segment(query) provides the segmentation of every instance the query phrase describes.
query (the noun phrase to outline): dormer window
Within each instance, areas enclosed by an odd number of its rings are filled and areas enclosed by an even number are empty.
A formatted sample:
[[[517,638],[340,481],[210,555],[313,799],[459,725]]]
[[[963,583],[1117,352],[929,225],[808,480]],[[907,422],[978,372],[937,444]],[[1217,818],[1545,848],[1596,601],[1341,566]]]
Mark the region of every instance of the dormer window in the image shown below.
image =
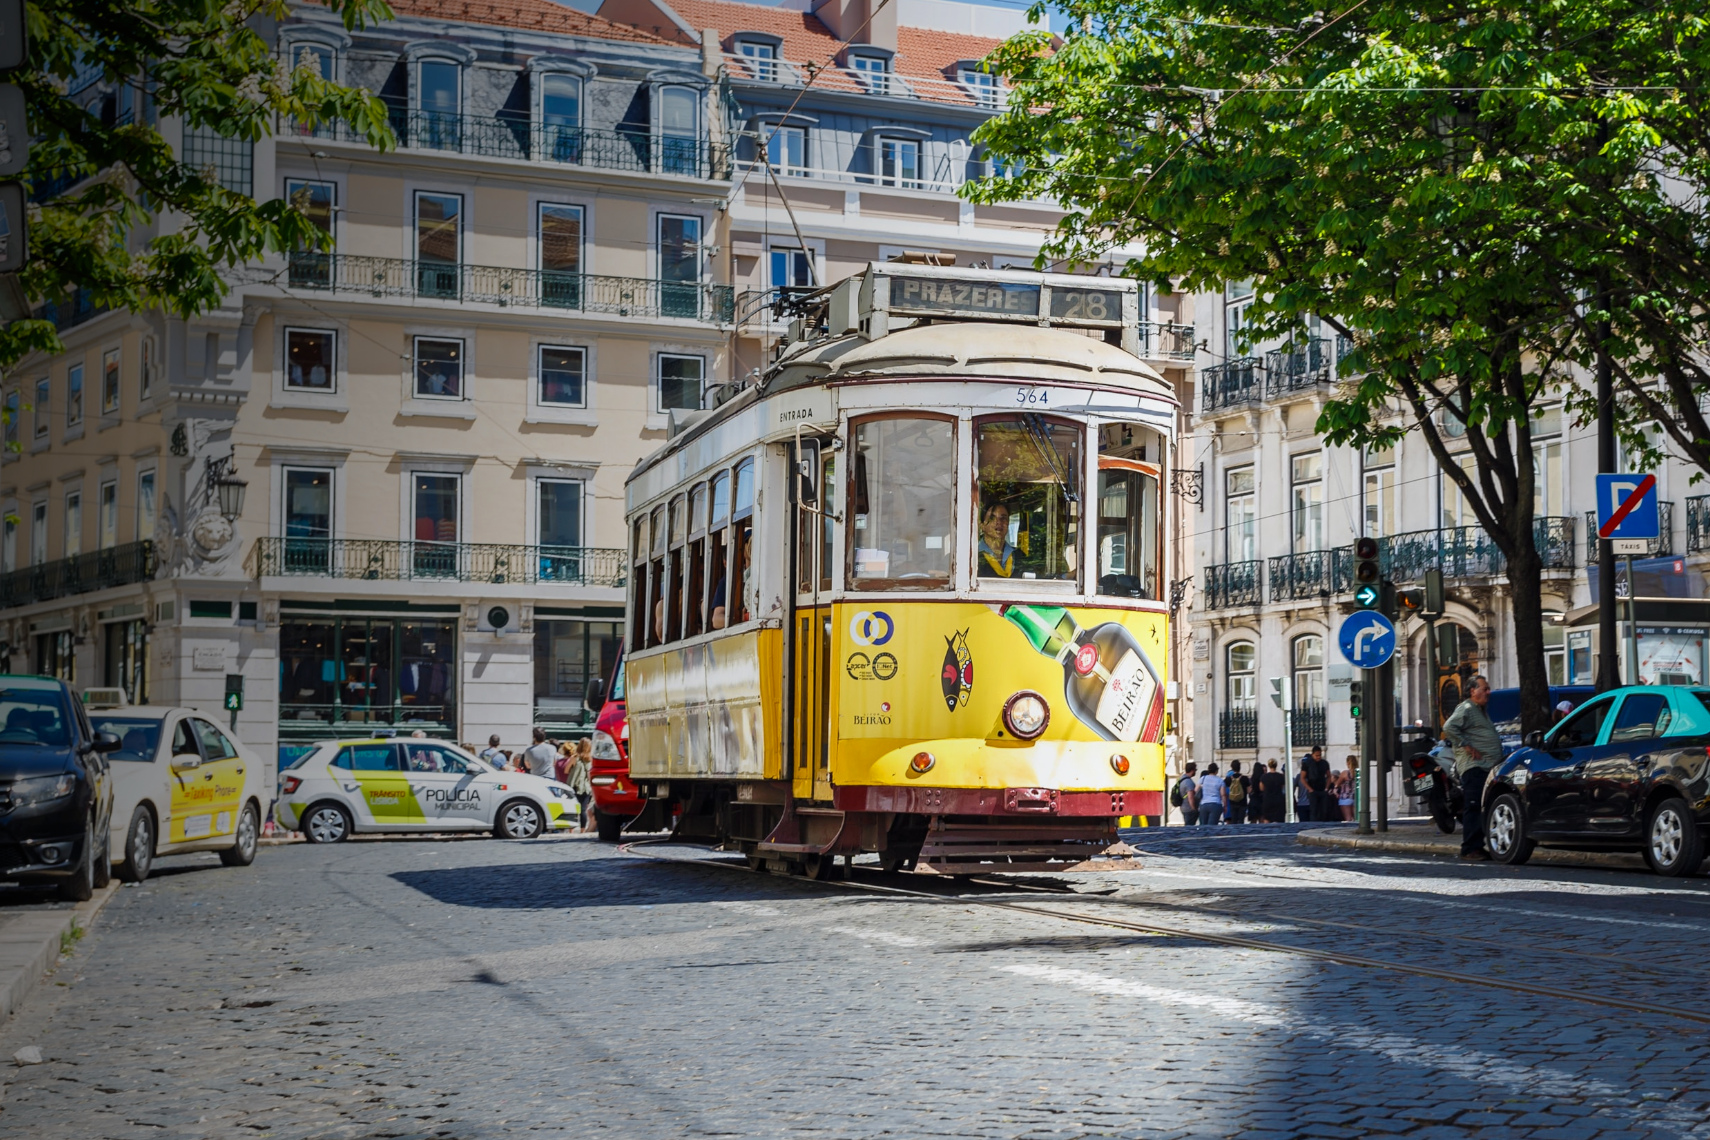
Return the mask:
[[[777,45],[747,40],[737,42],[737,50],[753,78],[762,82],[778,82],[778,50]]]
[[[880,94],[889,93],[891,88],[891,60],[887,57],[867,54],[853,53],[848,56],[848,64],[869,92]]]
[[[775,171],[782,175],[802,177],[806,176],[806,131],[803,127],[777,124],[761,126],[768,162]]]
[[[300,43],[290,44],[289,57],[293,68],[308,68],[318,74],[324,80],[332,81],[334,77],[335,53],[331,46],[318,43]]]
[[[545,73],[540,78],[540,124],[546,156],[549,160],[559,162],[580,162],[582,153],[582,136],[580,115],[583,85],[581,77],[562,73]]]
[[[977,105],[984,108],[997,108],[1001,103],[1000,90],[996,76],[988,72],[972,68],[965,67],[959,70],[959,81],[968,91]]]
[[[460,150],[461,120],[461,66],[450,59],[422,58],[417,64],[416,102],[412,135],[416,146],[434,149]]]

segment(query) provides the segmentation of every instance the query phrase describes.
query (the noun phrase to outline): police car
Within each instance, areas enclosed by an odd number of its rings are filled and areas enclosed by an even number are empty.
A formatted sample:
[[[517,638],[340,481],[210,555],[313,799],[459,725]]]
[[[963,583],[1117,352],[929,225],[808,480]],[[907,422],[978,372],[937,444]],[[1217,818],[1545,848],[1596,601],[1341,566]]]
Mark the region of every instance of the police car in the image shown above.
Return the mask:
[[[574,826],[577,801],[569,787],[539,776],[498,769],[450,744],[434,740],[410,738],[333,741],[322,742],[282,772],[275,819],[285,828],[299,831],[312,843],[340,842],[354,833],[491,830],[501,838],[525,839]]]

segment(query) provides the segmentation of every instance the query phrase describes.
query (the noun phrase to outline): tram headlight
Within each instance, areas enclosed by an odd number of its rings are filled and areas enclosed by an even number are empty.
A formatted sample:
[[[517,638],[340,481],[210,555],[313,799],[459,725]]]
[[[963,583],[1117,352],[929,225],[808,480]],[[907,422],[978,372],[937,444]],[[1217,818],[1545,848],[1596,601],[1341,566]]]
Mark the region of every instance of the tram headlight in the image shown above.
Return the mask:
[[[1115,773],[1119,775],[1126,775],[1130,769],[1130,763],[1129,758],[1125,755],[1119,753],[1110,755],[1109,761],[1110,765]]]
[[[930,770],[935,764],[935,756],[926,750],[918,753],[911,759],[910,766],[915,773],[924,773]]]
[[[1013,694],[1005,704],[1003,711],[1003,722],[1013,736],[1023,740],[1031,740],[1039,736],[1049,724],[1050,710],[1045,698],[1036,692],[1025,690]]]

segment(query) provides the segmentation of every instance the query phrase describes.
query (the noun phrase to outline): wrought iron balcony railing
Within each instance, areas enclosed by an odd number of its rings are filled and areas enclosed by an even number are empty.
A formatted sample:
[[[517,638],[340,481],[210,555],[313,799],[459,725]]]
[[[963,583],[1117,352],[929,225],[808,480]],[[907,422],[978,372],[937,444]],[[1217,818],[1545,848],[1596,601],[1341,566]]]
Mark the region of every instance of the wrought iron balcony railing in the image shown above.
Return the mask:
[[[1710,551],[1710,494],[1686,498],[1686,532],[1688,553],[1699,553]]]
[[[1673,541],[1673,502],[1664,500],[1658,503],[1660,527],[1660,533],[1657,539],[1648,541],[1646,552],[1639,557],[1660,557],[1673,555],[1675,551]],[[1585,516],[1587,545],[1586,550],[1587,565],[1594,564],[1598,557],[1597,516],[1595,511],[1586,511]],[[1688,526],[1691,526],[1692,500],[1688,499]],[[1688,543],[1690,550],[1691,536],[1689,532]]]
[[[153,544],[145,540],[72,556],[24,568],[0,575],[0,608],[9,608],[107,588],[132,584],[153,579],[157,566]]]
[[[1271,601],[1327,599],[1336,592],[1333,571],[1333,551],[1320,550],[1273,557],[1269,561],[1269,595]]]
[[[1258,745],[1257,711],[1253,708],[1228,708],[1220,712],[1218,745],[1219,749],[1256,749]]]
[[[1263,366],[1257,358],[1247,357],[1202,369],[1200,373],[1202,411],[1207,412],[1243,407],[1257,403],[1263,394]]]
[[[270,537],[257,540],[248,569],[252,577],[288,576],[390,581],[413,580],[448,580],[497,584],[549,584],[622,587],[626,580],[624,549],[352,539],[280,538]]]
[[[1297,752],[1314,746],[1325,747],[1328,742],[1325,709],[1323,705],[1303,705],[1295,708],[1290,715],[1291,744]]]
[[[389,121],[400,147],[573,166],[726,181],[732,176],[728,149],[700,137],[685,137],[653,132],[646,124],[607,130],[571,125],[534,123],[527,117],[507,115],[467,115],[394,107],[389,108]],[[281,125],[280,134],[365,144],[366,139],[341,121],[312,127],[290,122]]]
[[[1267,397],[1272,400],[1284,398],[1291,394],[1310,390],[1320,385],[1328,384],[1332,377],[1332,362],[1327,338],[1299,338],[1266,353],[1266,381]]]
[[[1482,528],[1470,526],[1408,532],[1379,539],[1379,561],[1384,573],[1392,582],[1407,583],[1418,581],[1429,568],[1441,568],[1446,578],[1488,578],[1506,574],[1506,558]],[[1575,566],[1576,547],[1573,517],[1552,516],[1534,519],[1534,542],[1545,570],[1572,570]],[[1345,546],[1333,552],[1331,570],[1334,594],[1345,594],[1352,591],[1353,549]]]
[[[1246,561],[1209,566],[1205,568],[1203,589],[1204,609],[1208,611],[1245,606],[1257,606],[1263,603],[1262,563],[1258,561]]]
[[[1141,356],[1153,359],[1191,361],[1196,357],[1195,325],[1161,322],[1140,322]]]
[[[288,283],[296,288],[369,295],[376,298],[413,297],[492,304],[502,307],[553,309],[649,318],[679,318],[711,323],[729,323],[734,313],[733,290],[730,286],[476,265],[415,261],[407,259],[299,251],[289,256]]]

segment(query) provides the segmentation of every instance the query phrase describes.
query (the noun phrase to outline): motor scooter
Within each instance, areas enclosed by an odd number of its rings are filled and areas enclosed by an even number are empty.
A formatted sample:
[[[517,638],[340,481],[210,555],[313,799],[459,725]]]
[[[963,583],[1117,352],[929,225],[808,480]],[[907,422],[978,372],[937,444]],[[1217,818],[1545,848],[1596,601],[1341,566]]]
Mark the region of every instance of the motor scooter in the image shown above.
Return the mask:
[[[1406,794],[1423,799],[1434,822],[1443,834],[1452,834],[1464,809],[1464,799],[1460,783],[1454,772],[1453,750],[1447,743],[1439,741],[1429,752],[1415,755],[1407,760],[1403,773],[1403,787]]]

